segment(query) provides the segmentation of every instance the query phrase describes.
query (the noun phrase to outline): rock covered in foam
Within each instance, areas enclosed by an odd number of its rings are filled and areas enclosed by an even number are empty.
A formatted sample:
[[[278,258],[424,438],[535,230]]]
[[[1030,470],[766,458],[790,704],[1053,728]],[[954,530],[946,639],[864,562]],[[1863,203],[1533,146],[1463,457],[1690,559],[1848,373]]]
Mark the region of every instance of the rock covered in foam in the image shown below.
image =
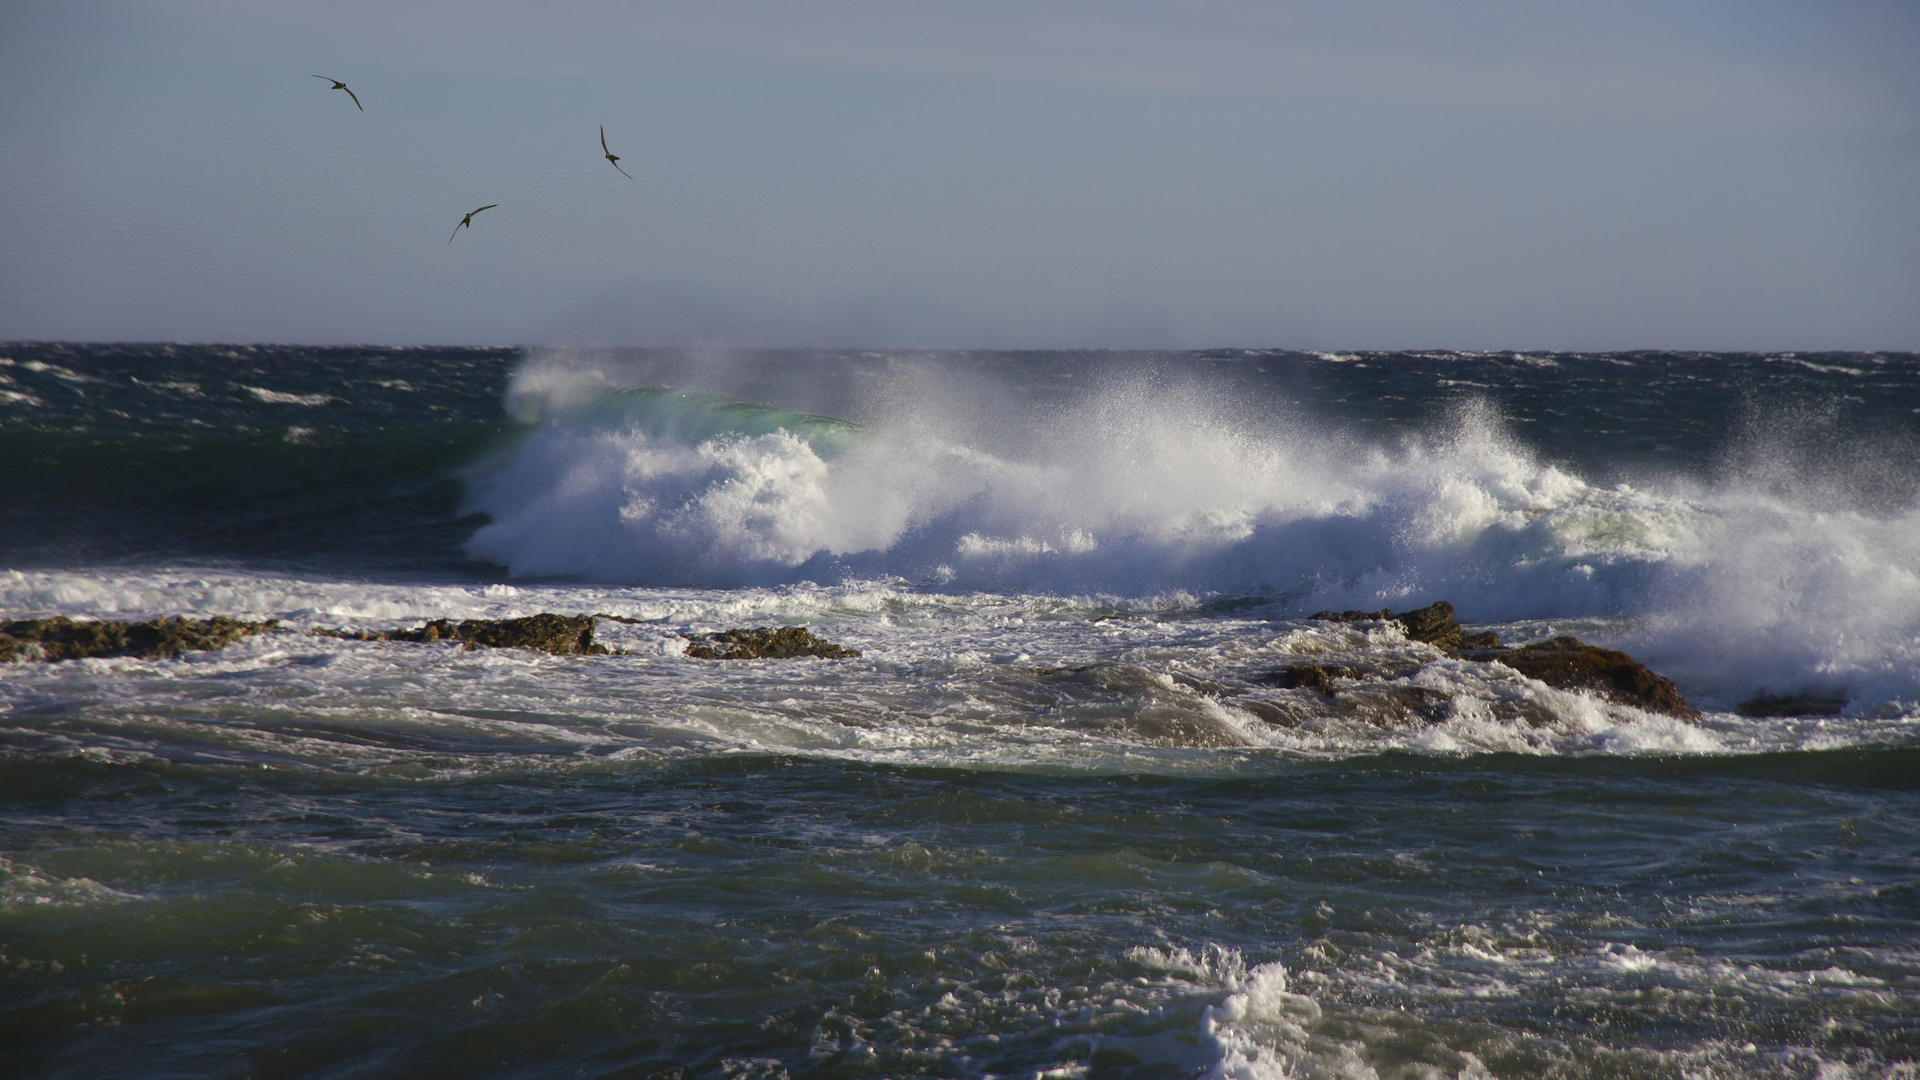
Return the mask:
[[[1350,667],[1339,665],[1294,665],[1270,676],[1267,680],[1283,688],[1307,688],[1329,696],[1336,695],[1335,679],[1352,679],[1358,677],[1358,673]]]
[[[609,649],[593,642],[594,615],[566,616],[543,613],[532,616],[496,620],[471,619],[456,623],[446,619],[433,620],[416,629],[375,632],[315,630],[316,635],[354,640],[406,641],[428,643],[444,640],[464,642],[466,648],[529,648],[557,655],[608,655]]]
[[[815,657],[836,659],[861,657],[860,651],[840,646],[817,636],[801,627],[783,627],[776,629],[757,627],[686,636],[690,642],[685,655],[693,658],[725,660],[740,659]]]
[[[217,615],[206,619],[166,618],[135,622],[101,621],[77,621],[64,616],[12,621],[0,625],[0,661],[40,660],[56,661],[95,657],[137,656],[143,659],[175,658],[185,651],[216,651],[240,639],[279,629],[279,621],[250,622]]]

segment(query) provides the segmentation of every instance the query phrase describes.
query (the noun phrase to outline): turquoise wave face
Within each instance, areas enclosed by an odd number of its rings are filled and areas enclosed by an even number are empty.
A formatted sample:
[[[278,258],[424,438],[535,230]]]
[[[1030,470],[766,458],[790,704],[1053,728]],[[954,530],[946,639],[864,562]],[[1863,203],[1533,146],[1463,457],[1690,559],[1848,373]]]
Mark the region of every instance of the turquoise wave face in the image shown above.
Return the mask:
[[[863,435],[861,427],[835,418],[784,410],[770,405],[666,386],[643,386],[609,391],[583,411],[570,411],[565,421],[572,427],[607,432],[641,432],[691,445],[730,438],[766,436],[783,430],[803,440],[822,458],[833,458],[856,444]]]

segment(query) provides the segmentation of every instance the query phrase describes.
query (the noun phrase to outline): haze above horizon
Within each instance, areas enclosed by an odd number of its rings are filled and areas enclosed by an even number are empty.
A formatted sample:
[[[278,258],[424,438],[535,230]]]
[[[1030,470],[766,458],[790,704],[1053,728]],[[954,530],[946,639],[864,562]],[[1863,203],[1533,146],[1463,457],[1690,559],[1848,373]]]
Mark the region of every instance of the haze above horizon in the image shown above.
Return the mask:
[[[158,2],[0,5],[0,59],[12,77],[0,107],[0,340],[996,348],[1920,349],[1920,10],[1899,2],[1453,3],[888,2],[571,4]],[[448,243],[448,232],[475,206],[498,203]],[[360,109],[313,73],[352,87]]]

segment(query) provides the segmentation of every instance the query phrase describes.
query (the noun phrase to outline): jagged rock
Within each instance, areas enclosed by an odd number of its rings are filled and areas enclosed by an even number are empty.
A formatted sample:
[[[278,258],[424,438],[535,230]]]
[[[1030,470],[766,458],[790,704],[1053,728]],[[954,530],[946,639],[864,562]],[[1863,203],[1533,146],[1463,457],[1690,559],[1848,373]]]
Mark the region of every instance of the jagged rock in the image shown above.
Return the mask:
[[[279,629],[279,621],[252,622],[219,616],[201,620],[178,617],[137,622],[96,621],[80,622],[64,617],[9,621],[0,625],[0,661],[29,660],[59,661],[89,657],[137,656],[144,659],[173,658],[188,650],[213,651],[247,637]]]
[[[1844,696],[1830,693],[1807,693],[1798,695],[1760,695],[1739,704],[1736,709],[1741,715],[1751,717],[1789,717],[1838,715],[1848,703]]]
[[[1562,689],[1591,690],[1620,703],[1687,719],[1697,719],[1700,714],[1689,705],[1671,681],[1648,670],[1625,653],[1599,648],[1567,636],[1517,649],[1501,645],[1497,632],[1462,633],[1449,602],[1441,601],[1410,612],[1321,611],[1309,618],[1330,621],[1398,620],[1410,640],[1428,642],[1457,657],[1478,662],[1501,662],[1529,677]],[[1333,693],[1330,682],[1323,692]]]
[[[1406,636],[1411,640],[1429,643],[1447,652],[1454,652],[1460,647],[1462,638],[1452,605],[1445,601],[1438,601],[1426,607],[1392,616],[1401,625]]]
[[[594,616],[584,615],[570,617],[547,613],[532,616],[499,620],[469,619],[456,624],[446,619],[433,620],[418,628],[380,632],[315,630],[316,635],[362,641],[403,641],[429,643],[441,640],[464,641],[466,649],[518,647],[530,648],[558,655],[608,655],[609,649],[593,642]]]
[[[685,655],[693,658],[724,660],[740,659],[814,657],[835,659],[860,657],[859,651],[843,647],[818,637],[801,627],[783,627],[776,629],[760,627],[686,636],[690,642]]]
[[[1451,603],[1439,601],[1426,607],[1397,614],[1387,609],[1376,612],[1352,610],[1340,612],[1322,611],[1308,617],[1315,620],[1349,622],[1378,620],[1399,622],[1408,639],[1433,644],[1445,651],[1452,652],[1461,647],[1462,638]]]
[[[1589,645],[1569,636],[1559,636],[1545,642],[1497,652],[1492,658],[1527,676],[1561,689],[1592,691],[1620,703],[1686,719],[1698,719],[1700,715],[1686,701],[1671,681],[1654,673],[1624,653]]]

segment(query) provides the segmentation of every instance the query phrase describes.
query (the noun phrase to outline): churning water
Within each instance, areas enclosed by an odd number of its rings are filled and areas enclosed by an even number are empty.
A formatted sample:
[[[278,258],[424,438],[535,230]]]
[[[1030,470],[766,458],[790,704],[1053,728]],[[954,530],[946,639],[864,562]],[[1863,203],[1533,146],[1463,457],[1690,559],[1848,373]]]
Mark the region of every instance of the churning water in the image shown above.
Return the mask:
[[[0,668],[0,1071],[27,1076],[1248,1076],[1913,1076],[1920,1043],[1920,359],[1911,355],[763,353],[148,347],[0,346],[0,609],[5,615],[278,617],[288,630],[175,660],[101,659]],[[1439,599],[1511,642],[1568,634],[1629,652],[1678,683],[1702,718],[1658,716],[1444,655],[1386,623],[1314,623],[1318,608],[1411,609]],[[546,612],[598,613],[607,658],[323,638],[304,632]],[[683,655],[686,632],[794,623],[863,652],[860,660],[698,661]],[[1336,698],[1275,685],[1274,670],[1337,661],[1362,677]],[[1743,717],[1735,707],[1763,694],[1846,703],[1827,715]]]

